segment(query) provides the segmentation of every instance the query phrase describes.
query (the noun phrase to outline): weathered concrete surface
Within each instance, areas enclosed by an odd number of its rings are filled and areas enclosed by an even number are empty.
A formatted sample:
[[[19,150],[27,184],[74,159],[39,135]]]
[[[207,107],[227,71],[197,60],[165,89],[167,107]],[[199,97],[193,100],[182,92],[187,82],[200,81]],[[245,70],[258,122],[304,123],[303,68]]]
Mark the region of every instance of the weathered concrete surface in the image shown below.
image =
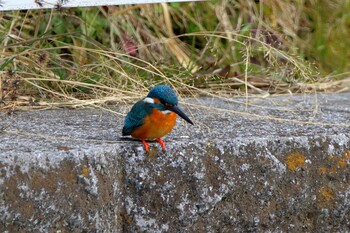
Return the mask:
[[[245,106],[226,101],[211,99],[200,99],[202,105],[220,108],[227,111],[191,108],[191,117],[196,122],[193,127],[180,120],[175,130],[166,137],[167,153],[161,152],[159,145],[152,144],[150,155],[145,154],[140,142],[121,141],[119,137],[124,117],[97,110],[56,110],[25,112],[18,112],[11,116],[1,115],[0,132],[0,232],[130,232],[254,232],[258,231],[287,232],[344,232],[350,230],[350,93],[338,95],[279,97],[254,102],[254,104],[266,107],[250,106],[247,113],[284,119],[317,122],[320,124],[304,124],[243,115],[228,111],[245,111]],[[128,107],[123,106],[118,109],[126,113]]]

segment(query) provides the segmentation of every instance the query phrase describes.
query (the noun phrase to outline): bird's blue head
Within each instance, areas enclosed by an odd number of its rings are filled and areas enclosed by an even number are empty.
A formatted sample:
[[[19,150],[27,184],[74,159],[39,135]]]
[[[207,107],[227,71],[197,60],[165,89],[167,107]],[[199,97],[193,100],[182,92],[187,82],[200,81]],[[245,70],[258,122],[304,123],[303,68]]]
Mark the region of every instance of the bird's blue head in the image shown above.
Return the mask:
[[[153,104],[155,108],[156,108],[161,111],[168,110],[169,110],[176,113],[177,114],[189,123],[192,124],[194,123],[188,118],[186,114],[183,113],[181,109],[177,106],[178,104],[178,99],[175,93],[169,86],[165,85],[161,85],[153,87],[145,99],[150,98],[154,99],[150,102],[148,102]],[[158,104],[157,102],[156,104],[155,99],[159,100]]]
[[[165,85],[161,85],[153,87],[147,96],[148,97],[152,98],[156,98],[164,105],[169,105],[176,106],[178,103],[178,99],[175,93],[169,86]]]

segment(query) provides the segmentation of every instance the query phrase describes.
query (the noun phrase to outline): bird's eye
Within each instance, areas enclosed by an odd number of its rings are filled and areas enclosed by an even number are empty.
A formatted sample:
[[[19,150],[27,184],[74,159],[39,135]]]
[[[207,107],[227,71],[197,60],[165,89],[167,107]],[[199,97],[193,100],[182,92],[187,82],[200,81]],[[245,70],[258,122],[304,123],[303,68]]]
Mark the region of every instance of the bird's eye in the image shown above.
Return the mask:
[[[173,105],[168,103],[164,103],[165,106],[168,107],[173,107]]]

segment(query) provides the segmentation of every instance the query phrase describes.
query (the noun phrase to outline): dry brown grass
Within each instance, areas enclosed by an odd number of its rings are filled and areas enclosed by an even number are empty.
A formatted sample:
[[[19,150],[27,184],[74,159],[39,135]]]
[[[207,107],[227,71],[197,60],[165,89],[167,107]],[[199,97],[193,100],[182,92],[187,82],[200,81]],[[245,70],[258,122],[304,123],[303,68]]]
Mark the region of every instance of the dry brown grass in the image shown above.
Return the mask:
[[[134,101],[145,95],[151,86],[166,83],[174,87],[181,94],[194,96],[206,95],[224,98],[230,96],[245,96],[247,100],[251,96],[266,97],[272,94],[324,91],[334,92],[348,90],[347,82],[338,80],[349,76],[348,72],[325,75],[321,66],[314,61],[305,60],[307,48],[301,48],[307,39],[301,37],[310,31],[311,24],[306,18],[317,13],[312,10],[314,2],[305,2],[306,5],[284,1],[274,1],[264,0],[257,4],[253,1],[218,1],[197,3],[144,5],[58,10],[45,10],[21,12],[5,12],[0,14],[0,79],[0,109],[25,109],[67,107],[104,107],[108,104]],[[331,7],[338,9],[343,4],[336,0]]]

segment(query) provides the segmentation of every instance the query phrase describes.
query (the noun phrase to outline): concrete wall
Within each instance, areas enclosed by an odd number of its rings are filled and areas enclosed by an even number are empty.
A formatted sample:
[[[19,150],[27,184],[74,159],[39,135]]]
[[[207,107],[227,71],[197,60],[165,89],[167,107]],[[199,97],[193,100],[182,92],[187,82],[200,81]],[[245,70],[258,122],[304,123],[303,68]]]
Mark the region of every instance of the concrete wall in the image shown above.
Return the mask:
[[[324,124],[303,124],[241,116],[227,112],[192,109],[191,116],[195,121],[195,127],[179,121],[176,129],[166,138],[167,152],[162,152],[158,144],[150,144],[151,152],[146,155],[140,142],[119,139],[123,118],[96,110],[57,110],[15,113],[14,117],[2,115],[0,141],[0,231],[17,232],[223,232],[248,232],[267,231],[298,232],[347,232],[350,228],[350,146],[348,94],[337,96],[318,96],[319,112],[306,111],[314,106],[310,98],[294,97],[288,100],[287,108],[293,112],[272,108],[249,107],[248,113],[290,119],[318,122]],[[216,100],[214,106],[243,112],[244,106]],[[201,105],[213,106],[213,100],[203,99]],[[125,111],[129,107],[124,106],[117,110]],[[277,98],[272,100],[281,103],[282,99]],[[269,103],[263,101],[264,107]]]

